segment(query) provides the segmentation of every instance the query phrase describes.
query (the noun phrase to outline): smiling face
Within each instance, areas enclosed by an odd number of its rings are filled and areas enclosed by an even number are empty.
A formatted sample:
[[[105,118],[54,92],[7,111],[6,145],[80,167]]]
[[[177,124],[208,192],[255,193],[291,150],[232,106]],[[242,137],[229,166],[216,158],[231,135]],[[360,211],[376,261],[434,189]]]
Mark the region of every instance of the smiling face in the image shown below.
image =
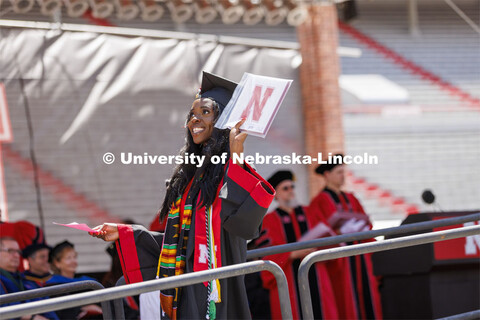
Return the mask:
[[[59,270],[61,275],[69,278],[73,278],[75,274],[78,265],[77,258],[77,254],[74,248],[65,248],[60,254],[59,258],[53,260],[54,267]]]
[[[195,100],[190,111],[187,121],[187,126],[195,144],[202,144],[206,142],[211,136],[214,128],[215,120],[215,111],[214,104],[212,100],[207,98],[204,98]]]

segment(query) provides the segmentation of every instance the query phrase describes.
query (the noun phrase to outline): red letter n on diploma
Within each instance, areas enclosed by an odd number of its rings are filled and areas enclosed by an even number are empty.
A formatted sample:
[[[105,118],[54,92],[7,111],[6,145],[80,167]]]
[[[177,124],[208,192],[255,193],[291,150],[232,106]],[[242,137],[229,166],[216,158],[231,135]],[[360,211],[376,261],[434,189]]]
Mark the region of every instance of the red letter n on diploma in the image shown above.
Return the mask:
[[[261,95],[262,91],[262,86],[256,85],[251,98],[247,106],[242,113],[241,118],[247,118],[251,111],[252,105],[254,109],[253,112],[253,116],[252,120],[258,122],[261,116],[263,109],[273,92],[274,88],[270,87],[267,87],[264,94],[262,99]]]

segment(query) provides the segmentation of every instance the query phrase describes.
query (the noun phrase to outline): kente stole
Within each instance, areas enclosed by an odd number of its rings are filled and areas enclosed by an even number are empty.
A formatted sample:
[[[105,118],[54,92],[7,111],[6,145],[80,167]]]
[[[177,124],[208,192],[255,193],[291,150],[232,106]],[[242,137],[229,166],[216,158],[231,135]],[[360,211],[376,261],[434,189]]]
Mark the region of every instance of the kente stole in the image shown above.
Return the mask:
[[[220,220],[220,207],[214,209],[212,205],[207,211],[204,206],[199,206],[200,196],[198,185],[192,187],[192,180],[188,185],[182,196],[176,199],[169,212],[158,266],[157,277],[161,278],[184,274],[185,270],[187,245],[192,221],[193,201],[196,200],[195,217],[195,230],[194,271],[207,270],[221,266],[220,229],[221,225]],[[163,312],[172,320],[177,319],[177,313],[178,303],[181,297],[181,288],[164,289],[160,293],[160,301]],[[220,302],[220,286],[218,280],[213,282],[203,282],[208,289],[208,294],[209,310],[206,312],[211,315],[211,301]],[[201,248],[206,248],[207,258]],[[210,316],[210,320],[216,316]],[[211,251],[215,251],[214,255]],[[222,183],[218,186],[221,187]]]

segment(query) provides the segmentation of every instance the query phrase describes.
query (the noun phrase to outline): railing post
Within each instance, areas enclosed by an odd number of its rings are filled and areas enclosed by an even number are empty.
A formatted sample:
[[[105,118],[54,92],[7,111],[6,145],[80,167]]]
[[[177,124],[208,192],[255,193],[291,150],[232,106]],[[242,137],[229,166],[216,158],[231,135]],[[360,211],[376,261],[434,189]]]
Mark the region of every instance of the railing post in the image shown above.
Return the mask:
[[[123,302],[124,298],[118,298],[120,299],[116,299],[113,301],[114,307],[115,319],[118,320],[125,320],[124,302],[123,304]],[[117,281],[115,285],[116,287],[119,286],[126,285],[126,282],[124,276],[121,276]]]

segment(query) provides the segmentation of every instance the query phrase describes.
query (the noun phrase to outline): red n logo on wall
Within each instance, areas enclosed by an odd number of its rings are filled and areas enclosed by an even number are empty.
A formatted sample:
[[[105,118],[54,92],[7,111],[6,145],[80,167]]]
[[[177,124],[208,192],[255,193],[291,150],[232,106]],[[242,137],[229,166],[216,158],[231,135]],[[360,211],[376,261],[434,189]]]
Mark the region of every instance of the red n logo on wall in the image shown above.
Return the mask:
[[[478,255],[479,252],[480,254],[480,235],[474,235],[472,236],[468,236],[464,239],[466,239],[465,248],[465,254],[468,255]],[[466,227],[475,225],[475,222],[468,222],[463,224]]]
[[[264,108],[268,100],[271,96],[274,90],[275,89],[271,87],[267,87],[264,93],[262,98],[263,87],[259,85],[256,85],[253,91],[252,97],[251,97],[249,102],[243,112],[240,118],[247,118],[251,112],[252,105],[253,107],[253,114],[252,121],[258,122],[261,116],[263,108]]]

